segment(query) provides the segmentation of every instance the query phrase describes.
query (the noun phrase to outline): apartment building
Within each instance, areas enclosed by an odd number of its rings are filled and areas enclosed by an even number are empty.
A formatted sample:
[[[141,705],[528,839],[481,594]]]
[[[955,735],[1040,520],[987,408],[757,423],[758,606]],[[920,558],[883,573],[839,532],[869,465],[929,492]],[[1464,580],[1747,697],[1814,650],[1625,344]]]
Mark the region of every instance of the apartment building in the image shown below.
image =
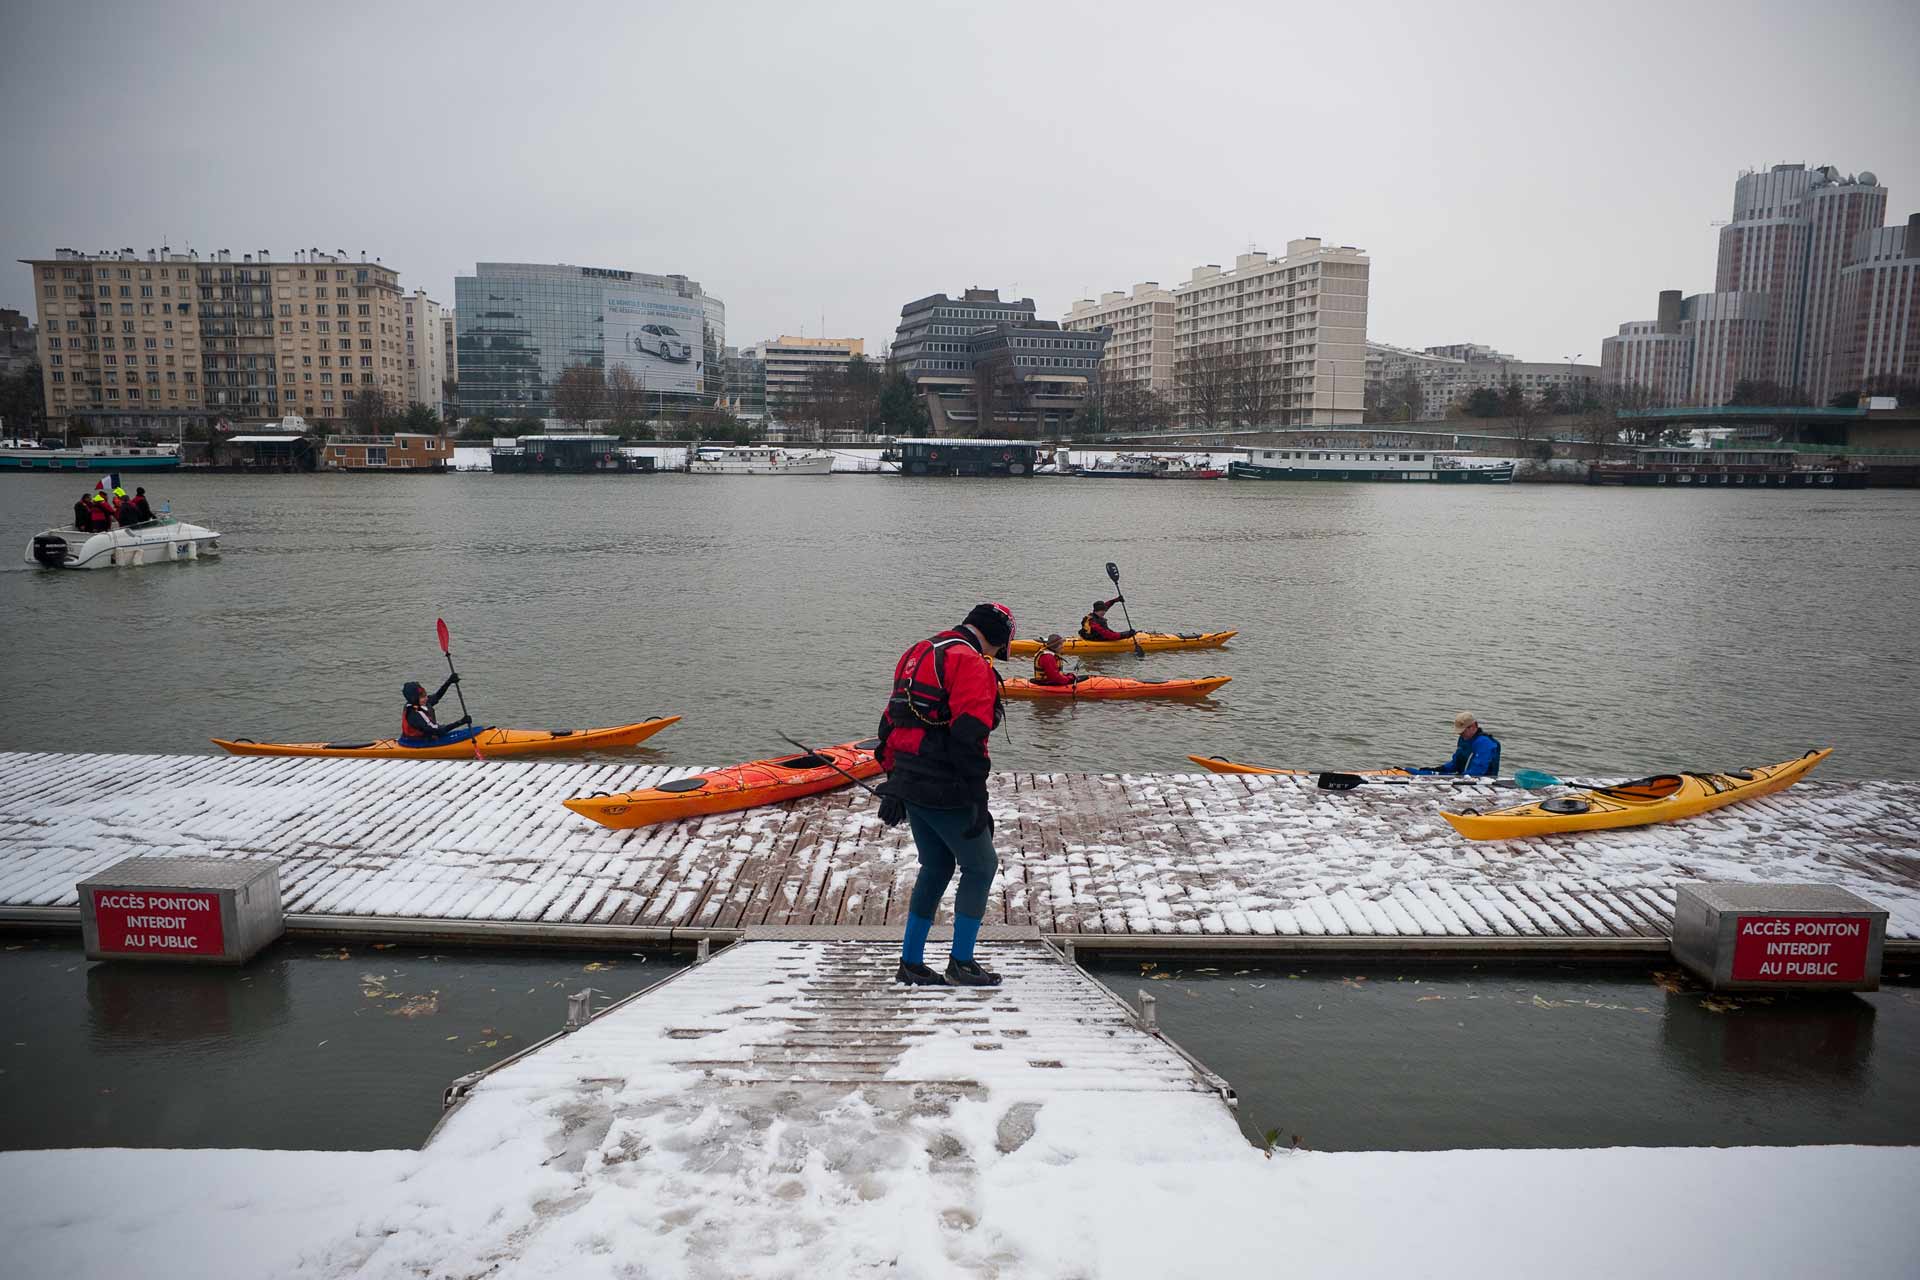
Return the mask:
[[[102,431],[148,430],[216,419],[276,419],[292,413],[321,422],[343,420],[355,395],[374,389],[403,404],[406,396],[402,303],[395,269],[313,249],[280,258],[265,250],[235,255],[225,249],[207,256],[162,250],[56,251],[52,258],[20,260],[33,271],[49,426],[86,425]]]
[[[1443,417],[1447,409],[1482,388],[1504,389],[1517,385],[1536,401],[1551,388],[1570,401],[1583,400],[1595,390],[1601,378],[1600,366],[1569,361],[1526,361],[1480,344],[1450,344],[1414,350],[1371,341],[1367,345],[1367,381],[1369,389],[1379,394],[1411,377],[1420,391],[1422,417]]]
[[[1893,380],[1920,382],[1920,213],[1913,213],[1904,224],[1862,232],[1839,278],[1840,374],[1850,389],[1870,391]]]
[[[1357,424],[1363,421],[1366,371],[1366,333],[1370,259],[1354,246],[1326,246],[1315,236],[1288,241],[1286,255],[1277,259],[1257,250],[1239,255],[1229,271],[1212,264],[1197,268],[1175,292],[1175,395],[1188,419],[1223,416],[1208,389],[1221,365],[1237,365],[1238,385],[1259,384],[1261,423],[1282,426]],[[1257,368],[1259,378],[1246,378],[1246,367]]]
[[[1719,232],[1714,291],[1682,298],[1676,315],[1664,306],[1660,322],[1629,322],[1602,343],[1602,364],[1608,384],[1642,389],[1654,403],[1681,406],[1722,404],[1740,381],[1769,382],[1821,405],[1839,391],[1857,389],[1858,373],[1843,357],[1853,339],[1843,309],[1846,272],[1884,220],[1887,194],[1871,171],[1847,176],[1832,166],[1785,164],[1737,176],[1731,216]]]
[[[1075,332],[1107,331],[1107,339],[1099,370],[1110,391],[1126,384],[1162,396],[1172,396],[1175,386],[1175,349],[1176,301],[1174,292],[1152,281],[1135,284],[1131,292],[1104,292],[1098,301],[1077,299],[1061,323],[1064,329]]]
[[[824,369],[844,369],[854,356],[864,357],[864,340],[856,338],[809,338],[784,335],[761,342],[757,349],[764,368],[765,410],[777,420],[783,410],[798,408],[811,400],[815,378]]]
[[[1065,429],[1085,403],[1102,358],[1104,332],[1070,332],[1057,322],[1036,320],[1033,300],[1001,301],[997,289],[968,288],[958,300],[938,293],[905,304],[892,349],[893,361],[924,397],[936,434],[986,433],[1000,425],[1053,433]]]
[[[437,413],[443,413],[445,369],[445,309],[428,297],[423,289],[416,289],[413,294],[402,298],[404,352],[407,378],[406,402],[426,405]]]

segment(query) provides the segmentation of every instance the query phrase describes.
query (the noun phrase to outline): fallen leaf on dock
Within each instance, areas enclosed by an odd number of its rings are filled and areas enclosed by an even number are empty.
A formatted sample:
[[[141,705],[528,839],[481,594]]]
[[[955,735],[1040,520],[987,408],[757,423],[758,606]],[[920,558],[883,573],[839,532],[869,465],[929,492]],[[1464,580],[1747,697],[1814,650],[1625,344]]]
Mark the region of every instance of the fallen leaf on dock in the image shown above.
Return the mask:
[[[393,948],[398,944],[390,943],[381,943],[377,944],[373,944],[373,949],[378,950],[385,950]]]
[[[1693,988],[1692,984],[1683,970],[1656,970],[1651,975],[1651,981],[1659,988],[1670,993],[1683,993]]]
[[[452,1035],[445,1037],[446,1041],[455,1041],[459,1039],[459,1035]]]
[[[613,968],[616,962],[606,962],[596,961],[586,964],[583,968],[583,972],[599,972]]]
[[[1444,995],[1426,995],[1416,998],[1416,1002],[1443,1001],[1449,998]]]
[[[346,960],[351,958],[351,953],[346,949],[342,949],[323,951],[316,954],[316,958],[332,960]]]

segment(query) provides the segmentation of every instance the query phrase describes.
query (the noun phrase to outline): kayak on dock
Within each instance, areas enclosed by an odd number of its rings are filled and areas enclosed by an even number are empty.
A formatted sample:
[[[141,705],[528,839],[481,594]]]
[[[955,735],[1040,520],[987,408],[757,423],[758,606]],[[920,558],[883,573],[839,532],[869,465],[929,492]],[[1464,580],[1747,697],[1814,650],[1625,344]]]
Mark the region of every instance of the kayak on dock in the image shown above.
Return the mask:
[[[1219,756],[1188,755],[1187,759],[1213,773],[1282,776],[1315,776],[1321,774],[1323,770],[1274,768],[1231,761]],[[1404,777],[1409,776],[1405,770],[1397,768],[1353,771],[1351,776],[1370,777]]]
[[[807,753],[760,760],[665,782],[652,787],[623,793],[575,797],[562,801],[567,808],[609,828],[628,829],[685,818],[749,809],[813,795],[851,785],[850,778],[865,780],[884,771],[874,755],[880,740],[865,739]]]
[[[1136,641],[1140,650],[1153,652],[1215,648],[1221,647],[1236,634],[1236,629],[1215,632],[1163,633],[1140,632],[1130,639],[1110,640],[1089,640],[1074,636],[1064,640],[1060,652],[1071,655],[1096,655],[1130,653],[1135,651]],[[1015,639],[1009,644],[1009,656],[1030,656],[1042,649],[1043,641]]]
[[[1164,697],[1205,697],[1230,681],[1231,677],[1212,677],[1173,679],[1138,679],[1102,676],[1086,676],[1072,685],[1043,685],[1024,678],[1006,680],[999,686],[1004,697],[1018,699],[1113,700]]]
[[[488,727],[422,747],[402,746],[396,738],[365,742],[262,743],[247,739],[211,739],[216,745],[235,755],[368,758],[383,759],[450,759],[473,758],[476,746],[486,755],[548,754],[631,747],[682,719],[676,715],[611,727],[581,730],[524,730]]]
[[[1653,776],[1612,786],[1591,789],[1483,813],[1442,811],[1443,818],[1459,833],[1473,840],[1509,839],[1562,832],[1594,830],[1646,825],[1699,814],[1785,789],[1830,755],[1833,749],[1820,749],[1783,763],[1721,773],[1684,773]]]

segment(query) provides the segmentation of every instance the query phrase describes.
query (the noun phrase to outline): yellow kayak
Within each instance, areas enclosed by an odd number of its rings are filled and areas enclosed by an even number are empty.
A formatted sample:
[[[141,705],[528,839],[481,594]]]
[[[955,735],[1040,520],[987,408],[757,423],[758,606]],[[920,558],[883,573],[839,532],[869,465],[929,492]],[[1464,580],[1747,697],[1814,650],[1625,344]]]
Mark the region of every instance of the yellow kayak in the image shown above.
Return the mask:
[[[1244,774],[1278,776],[1314,776],[1325,771],[1315,770],[1273,768],[1231,761],[1219,756],[1188,755],[1188,760],[1211,772],[1222,774]],[[1390,776],[1395,777],[1409,776],[1406,771],[1398,768],[1353,771],[1355,776],[1372,777]]]
[[[1139,633],[1135,638],[1110,641],[1087,640],[1074,636],[1064,641],[1060,652],[1070,655],[1095,655],[1130,653],[1135,651],[1135,639],[1142,652],[1154,652],[1222,647],[1238,631],[1227,630],[1207,633]],[[1041,641],[1016,639],[1009,644],[1009,656],[1032,656],[1043,647]]]
[[[520,730],[494,727],[484,729],[458,741],[427,747],[402,746],[395,738],[365,742],[261,743],[246,739],[211,739],[217,745],[235,755],[395,759],[474,759],[477,754],[484,757],[587,751],[630,747],[679,721],[677,714],[619,726],[581,730]]]
[[[1832,753],[1832,749],[1820,749],[1783,763],[1721,773],[1688,773],[1661,775],[1482,813],[1443,811],[1442,816],[1458,833],[1475,840],[1511,839],[1553,833],[1639,826],[1696,815],[1787,788]]]

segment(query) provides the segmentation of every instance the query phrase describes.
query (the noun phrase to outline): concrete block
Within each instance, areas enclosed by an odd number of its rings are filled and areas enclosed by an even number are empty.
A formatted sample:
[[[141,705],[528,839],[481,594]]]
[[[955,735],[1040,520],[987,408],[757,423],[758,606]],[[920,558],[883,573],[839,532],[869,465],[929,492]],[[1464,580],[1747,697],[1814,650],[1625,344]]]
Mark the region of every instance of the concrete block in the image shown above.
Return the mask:
[[[85,948],[89,960],[130,959],[229,965],[242,965],[285,932],[276,863],[262,860],[130,857],[78,883]]]
[[[1888,911],[1846,890],[1830,885],[1696,882],[1678,884],[1671,951],[1683,966],[1717,990],[1776,990],[1781,989],[1878,990]]]

